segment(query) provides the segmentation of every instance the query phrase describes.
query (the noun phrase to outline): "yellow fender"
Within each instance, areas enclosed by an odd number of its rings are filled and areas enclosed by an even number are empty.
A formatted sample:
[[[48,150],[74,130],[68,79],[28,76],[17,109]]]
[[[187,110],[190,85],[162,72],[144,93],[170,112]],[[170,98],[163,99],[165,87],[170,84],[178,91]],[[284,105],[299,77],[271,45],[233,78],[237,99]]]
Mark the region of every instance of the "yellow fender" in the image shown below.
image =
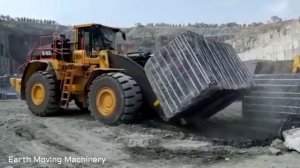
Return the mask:
[[[38,71],[42,71],[47,69],[48,65],[48,62],[38,61],[32,61],[28,63],[24,71],[22,78],[19,82],[20,82],[20,91],[19,91],[21,99],[24,100],[25,100],[25,90],[26,84],[28,80],[31,76],[34,73]],[[14,83],[14,79],[12,79],[12,85],[16,90],[18,93],[17,88],[18,83]],[[16,80],[17,82],[17,79]],[[14,84],[16,85],[13,85]]]

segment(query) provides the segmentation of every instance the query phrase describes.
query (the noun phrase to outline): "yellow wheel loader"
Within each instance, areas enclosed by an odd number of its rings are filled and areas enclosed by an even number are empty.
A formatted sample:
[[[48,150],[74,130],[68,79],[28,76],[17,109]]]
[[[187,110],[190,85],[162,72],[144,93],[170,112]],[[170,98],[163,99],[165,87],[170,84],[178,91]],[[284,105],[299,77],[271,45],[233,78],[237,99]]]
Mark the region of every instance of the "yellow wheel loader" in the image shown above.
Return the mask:
[[[30,51],[28,60],[23,66],[24,68],[22,78],[11,78],[11,84],[20,95],[21,99],[26,100],[28,106],[32,113],[38,116],[47,116],[69,107],[69,103],[74,100],[77,106],[82,110],[89,111],[93,117],[106,124],[115,124],[132,122],[137,114],[142,112],[141,107],[146,106],[156,112],[164,119],[168,120],[192,115],[201,112],[201,118],[207,118],[226,106],[238,98],[241,90],[246,89],[253,84],[253,80],[233,50],[231,46],[205,39],[204,37],[192,32],[182,34],[152,58],[151,53],[127,53],[126,55],[116,51],[116,37],[119,33],[126,41],[126,34],[119,29],[98,24],[85,24],[74,26],[74,42],[70,42],[64,34],[49,36],[43,36],[39,38],[39,46]]]
[[[154,102],[155,96],[150,87],[142,67],[127,57],[119,56],[114,50],[116,43],[116,36],[119,32],[125,40],[125,34],[119,29],[97,24],[86,24],[75,26],[74,43],[70,43],[62,33],[60,36],[43,36],[39,38],[39,42],[40,46],[32,50],[29,54],[30,58],[26,63],[22,78],[11,78],[11,84],[27,103],[30,110],[37,116],[47,116],[57,112],[61,109],[68,107],[71,100],[75,100],[75,104],[82,110],[89,110],[96,119],[108,124],[114,124],[122,122],[130,122],[134,117],[136,112],[141,108],[142,102],[142,91],[148,95],[146,99]],[[48,45],[51,40],[51,46]]]

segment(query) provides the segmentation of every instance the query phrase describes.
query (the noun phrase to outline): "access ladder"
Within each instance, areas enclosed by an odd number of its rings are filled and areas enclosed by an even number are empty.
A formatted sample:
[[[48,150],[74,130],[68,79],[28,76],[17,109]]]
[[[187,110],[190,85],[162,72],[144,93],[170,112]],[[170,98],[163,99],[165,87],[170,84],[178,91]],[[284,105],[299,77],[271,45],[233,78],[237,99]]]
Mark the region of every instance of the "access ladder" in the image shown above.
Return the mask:
[[[65,74],[64,72],[62,83],[61,81],[62,94],[61,92],[60,107],[63,108],[67,108],[69,107],[69,103],[71,94],[71,92],[70,90],[73,84],[74,76],[75,72],[74,65],[70,64],[72,65],[68,65],[64,68],[65,70]]]

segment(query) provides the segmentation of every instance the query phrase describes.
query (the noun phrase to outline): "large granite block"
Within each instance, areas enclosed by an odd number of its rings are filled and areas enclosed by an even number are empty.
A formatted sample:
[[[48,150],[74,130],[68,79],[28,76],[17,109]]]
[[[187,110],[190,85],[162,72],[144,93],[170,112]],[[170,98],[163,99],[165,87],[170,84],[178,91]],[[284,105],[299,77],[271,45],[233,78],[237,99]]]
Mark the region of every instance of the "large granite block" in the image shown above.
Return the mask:
[[[233,49],[230,45],[207,39],[201,35],[191,32],[186,32],[181,34],[168,44],[152,57],[148,61],[145,66],[145,71],[151,85],[157,97],[160,100],[160,104],[166,119],[169,119],[190,110],[196,111],[200,114],[202,109],[207,109],[207,106],[214,104],[216,110],[220,110],[214,100],[220,100],[223,96],[225,100],[226,95],[231,93],[227,91],[238,91],[243,89],[247,89],[254,85],[254,82],[250,74]],[[225,104],[222,99],[219,104]],[[230,102],[236,100],[231,98]],[[224,91],[223,93],[219,91]]]

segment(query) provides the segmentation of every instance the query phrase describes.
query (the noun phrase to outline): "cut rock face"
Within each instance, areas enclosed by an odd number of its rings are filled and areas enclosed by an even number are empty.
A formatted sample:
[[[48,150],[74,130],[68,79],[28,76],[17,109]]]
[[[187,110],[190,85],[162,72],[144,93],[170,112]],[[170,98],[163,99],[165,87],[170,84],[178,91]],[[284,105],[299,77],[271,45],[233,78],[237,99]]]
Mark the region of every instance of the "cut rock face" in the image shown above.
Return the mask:
[[[285,139],[284,144],[288,149],[293,150],[297,150],[295,151],[300,152],[300,128],[294,128],[296,129],[291,129],[283,132],[283,138]]]
[[[167,120],[177,116],[182,116],[188,114],[195,113],[199,114],[202,118],[207,118],[229,105],[238,98],[240,91],[250,88],[255,85],[250,73],[230,45],[223,43],[207,39],[201,35],[191,32],[185,32],[178,36],[147,61],[145,68],[145,72],[156,95],[160,102],[164,118]]]

